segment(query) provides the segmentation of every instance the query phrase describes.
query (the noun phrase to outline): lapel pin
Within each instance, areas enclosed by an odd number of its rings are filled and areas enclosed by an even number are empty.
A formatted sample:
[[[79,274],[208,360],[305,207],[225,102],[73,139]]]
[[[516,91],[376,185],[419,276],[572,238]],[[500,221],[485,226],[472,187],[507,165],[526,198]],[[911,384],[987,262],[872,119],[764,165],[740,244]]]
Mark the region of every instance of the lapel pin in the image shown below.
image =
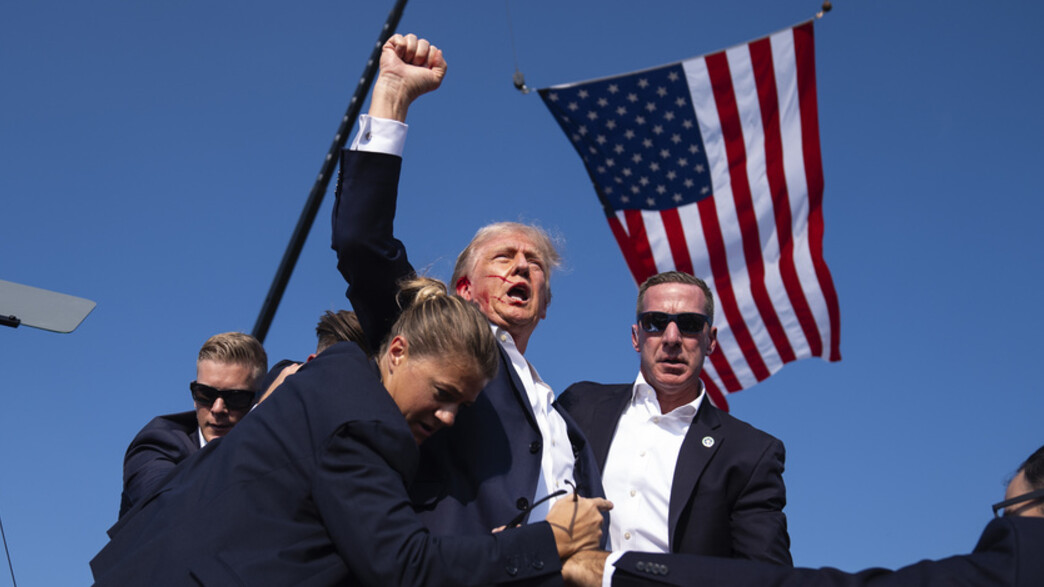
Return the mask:
[[[704,447],[709,448],[713,447],[713,446],[715,442],[713,438],[709,436],[705,436],[702,440],[702,443]]]

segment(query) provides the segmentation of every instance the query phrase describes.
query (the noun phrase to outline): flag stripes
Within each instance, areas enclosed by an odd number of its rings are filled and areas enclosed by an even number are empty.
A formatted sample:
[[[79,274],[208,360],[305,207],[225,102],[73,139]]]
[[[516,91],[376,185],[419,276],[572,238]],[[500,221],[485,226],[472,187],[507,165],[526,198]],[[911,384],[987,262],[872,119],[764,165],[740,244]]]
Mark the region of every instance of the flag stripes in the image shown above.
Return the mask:
[[[639,283],[659,272],[676,269],[704,278],[715,294],[719,352],[710,355],[702,376],[711,400],[727,408],[726,395],[752,386],[795,359],[816,356],[839,361],[839,302],[823,256],[822,176],[816,102],[813,27],[811,21],[758,40],[709,55],[632,74],[539,90],[543,99],[583,159],[632,276]]]

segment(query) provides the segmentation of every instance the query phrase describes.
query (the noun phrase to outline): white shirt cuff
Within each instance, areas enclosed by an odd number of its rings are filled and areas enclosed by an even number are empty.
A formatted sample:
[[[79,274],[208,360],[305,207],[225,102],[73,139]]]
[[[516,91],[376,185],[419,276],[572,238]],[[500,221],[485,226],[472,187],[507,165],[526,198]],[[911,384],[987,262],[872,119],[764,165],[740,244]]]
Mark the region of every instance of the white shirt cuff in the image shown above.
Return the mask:
[[[408,125],[395,120],[371,117],[363,113],[359,118],[359,130],[348,149],[356,151],[373,152],[395,155],[401,157],[403,152]]]
[[[606,559],[602,577],[602,587],[611,587],[613,573],[615,569],[615,562],[621,558],[621,556],[627,551],[616,551],[609,554],[609,555]]]

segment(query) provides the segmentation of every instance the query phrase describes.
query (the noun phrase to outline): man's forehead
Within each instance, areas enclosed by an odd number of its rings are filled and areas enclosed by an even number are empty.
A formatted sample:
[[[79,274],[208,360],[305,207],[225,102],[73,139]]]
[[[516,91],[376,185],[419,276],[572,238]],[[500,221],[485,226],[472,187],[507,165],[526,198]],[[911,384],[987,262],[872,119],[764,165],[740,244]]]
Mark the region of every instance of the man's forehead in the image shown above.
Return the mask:
[[[502,252],[506,251],[511,252],[522,251],[543,258],[543,252],[534,240],[527,233],[520,231],[515,230],[498,233],[490,237],[479,245],[479,249],[480,253],[488,254],[496,252]]]
[[[694,311],[703,311],[706,301],[704,293],[699,286],[692,284],[670,282],[652,286],[647,289],[643,297],[643,307],[648,309],[655,305],[693,306]]]

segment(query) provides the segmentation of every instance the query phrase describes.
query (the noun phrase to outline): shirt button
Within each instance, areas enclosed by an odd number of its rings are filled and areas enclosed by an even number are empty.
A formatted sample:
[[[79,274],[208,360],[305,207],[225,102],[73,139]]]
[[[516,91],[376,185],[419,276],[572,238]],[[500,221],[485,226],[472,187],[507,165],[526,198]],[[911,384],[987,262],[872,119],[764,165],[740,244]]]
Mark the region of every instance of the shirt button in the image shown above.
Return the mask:
[[[631,539],[631,535],[630,532],[625,532],[624,534],[624,538],[625,540],[629,540]]]
[[[631,497],[634,497],[636,494],[636,490],[632,489],[629,493]]]
[[[507,340],[507,335],[502,333],[500,336],[500,341],[502,342],[506,342]]]
[[[641,451],[640,453],[640,457],[645,457],[646,455],[646,451]]]
[[[516,505],[519,510],[525,510],[529,507],[529,503],[526,497],[521,497],[517,500]]]
[[[529,447],[530,454],[535,454],[541,451],[542,447],[542,443],[539,441],[532,441]]]
[[[659,423],[660,419],[659,417],[654,417],[653,420],[654,423]]]

